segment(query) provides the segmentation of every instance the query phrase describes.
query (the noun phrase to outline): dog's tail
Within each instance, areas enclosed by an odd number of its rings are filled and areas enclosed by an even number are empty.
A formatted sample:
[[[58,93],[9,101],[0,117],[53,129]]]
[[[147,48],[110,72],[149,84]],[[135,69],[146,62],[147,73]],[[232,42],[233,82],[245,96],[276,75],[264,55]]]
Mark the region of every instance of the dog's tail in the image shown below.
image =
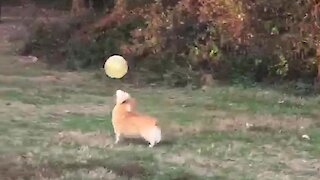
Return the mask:
[[[161,141],[161,129],[157,126],[155,126],[154,133],[155,142],[158,143]]]

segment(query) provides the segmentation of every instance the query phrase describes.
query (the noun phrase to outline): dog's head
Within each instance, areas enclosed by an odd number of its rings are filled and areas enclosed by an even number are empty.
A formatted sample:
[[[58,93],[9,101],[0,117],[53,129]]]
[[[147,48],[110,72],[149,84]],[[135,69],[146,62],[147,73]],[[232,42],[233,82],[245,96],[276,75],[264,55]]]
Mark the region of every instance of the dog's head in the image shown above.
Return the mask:
[[[121,90],[117,90],[115,96],[116,96],[115,100],[116,98],[116,105],[120,105],[125,107],[127,111],[133,111],[135,107],[136,103],[135,104],[135,99],[131,97],[129,93],[126,92]]]
[[[130,94],[126,92],[121,90],[117,90],[116,93],[116,104],[122,104],[124,103],[131,98]]]

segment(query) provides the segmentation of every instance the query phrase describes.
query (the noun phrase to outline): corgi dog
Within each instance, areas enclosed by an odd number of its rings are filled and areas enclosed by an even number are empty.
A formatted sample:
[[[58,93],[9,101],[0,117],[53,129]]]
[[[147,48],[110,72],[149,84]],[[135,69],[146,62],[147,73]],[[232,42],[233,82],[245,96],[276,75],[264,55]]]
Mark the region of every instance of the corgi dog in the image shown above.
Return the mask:
[[[153,117],[138,113],[135,110],[136,104],[135,99],[131,97],[128,93],[121,90],[117,90],[115,95],[116,103],[112,111],[112,123],[115,135],[115,144],[119,143],[120,137],[142,138],[148,142],[149,142],[149,147],[153,147],[153,146],[161,141],[161,131],[157,124],[157,119]]]

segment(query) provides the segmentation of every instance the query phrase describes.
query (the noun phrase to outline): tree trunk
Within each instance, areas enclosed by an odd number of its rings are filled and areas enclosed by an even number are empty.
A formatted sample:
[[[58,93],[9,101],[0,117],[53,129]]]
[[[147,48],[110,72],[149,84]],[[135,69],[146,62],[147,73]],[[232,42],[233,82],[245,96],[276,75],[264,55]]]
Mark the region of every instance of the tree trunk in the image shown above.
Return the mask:
[[[320,82],[320,44],[318,48],[317,46],[317,52],[316,56],[317,60],[317,74],[316,81],[319,82]]]
[[[125,18],[126,3],[125,0],[116,0],[115,3],[115,5],[111,13],[106,15],[101,18],[92,26],[94,30],[101,29],[106,29],[112,25],[115,22],[119,23],[120,22]]]
[[[78,16],[84,14],[87,10],[86,4],[85,0],[72,0],[71,13],[72,16]]]
[[[1,14],[2,4],[2,0],[0,0],[0,23],[1,21]]]

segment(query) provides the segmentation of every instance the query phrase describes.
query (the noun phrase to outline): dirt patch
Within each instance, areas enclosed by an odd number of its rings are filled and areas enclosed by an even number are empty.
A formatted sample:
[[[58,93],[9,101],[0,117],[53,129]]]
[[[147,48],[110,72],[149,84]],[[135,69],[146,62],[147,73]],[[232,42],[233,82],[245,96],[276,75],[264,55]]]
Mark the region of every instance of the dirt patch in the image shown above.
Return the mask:
[[[218,167],[218,165],[216,161],[195,155],[195,154],[187,152],[181,152],[178,154],[172,154],[168,153],[160,154],[156,157],[158,158],[160,162],[163,161],[167,163],[172,163],[180,165],[180,166],[187,165],[194,174],[201,176],[213,176],[214,174],[213,169]]]
[[[187,126],[181,125],[174,123],[168,123],[164,124],[160,124],[164,138],[163,140],[171,140],[178,137],[185,135],[195,134],[207,131],[208,130],[212,130],[212,128],[210,127],[206,127],[206,125],[204,124],[198,123],[194,123],[191,125]]]
[[[119,164],[110,162],[107,161],[109,160],[101,159],[90,159],[83,163],[76,162],[72,163],[67,163],[59,162],[59,164],[61,168],[70,172],[78,172],[85,169],[86,170],[85,174],[86,176],[95,177],[100,180],[103,176],[106,179],[117,179],[117,176],[125,176],[129,178],[129,179],[133,177],[140,177],[145,175],[148,174],[147,170],[138,163],[140,162],[127,162],[123,164]]]
[[[220,113],[217,117],[211,119],[196,121],[189,125],[183,125],[177,124],[173,122],[164,122],[160,124],[165,138],[169,139],[173,139],[177,137],[182,136],[186,134],[195,134],[203,132],[212,131],[232,131],[239,130],[250,131],[265,132],[284,131],[289,130],[287,131],[295,130],[302,131],[313,125],[313,120],[305,117],[291,116],[283,116],[261,115],[252,116],[248,115],[238,115],[234,117],[229,116],[224,113]]]
[[[60,122],[61,118],[66,115],[72,113],[80,114],[85,115],[106,115],[110,110],[108,105],[84,104],[72,104],[50,105],[38,106],[31,104],[27,104],[16,101],[12,101],[14,102],[0,100],[0,117],[4,120],[11,120],[12,122],[15,120],[21,121],[25,121],[27,116],[27,119],[34,118],[38,118],[44,115],[47,117],[43,120],[47,121],[48,120],[53,123],[57,123]],[[100,136],[102,135],[97,135]]]
[[[126,176],[130,178],[134,177],[138,177],[147,174],[147,172],[145,168],[143,167],[138,163],[130,163],[122,165],[120,167],[114,168],[114,170],[118,175],[122,176]]]
[[[94,115],[101,114],[105,114],[110,111],[110,106],[103,104],[100,105],[88,103],[89,104],[67,104],[55,105],[51,105],[43,106],[42,108],[44,111],[60,115],[63,114],[68,113],[72,113],[91,114],[96,114]]]
[[[33,77],[25,77],[12,75],[10,76],[4,75],[0,75],[0,80],[5,83],[10,83],[16,81],[27,81],[35,83],[54,83],[54,82],[58,83],[67,84],[72,83],[83,82],[84,80],[84,78],[79,75],[75,73],[69,72],[65,73],[63,73],[50,75]]]
[[[294,174],[303,174],[305,173],[314,174],[316,175],[317,173],[319,177],[320,165],[320,161],[318,160],[314,160],[296,159],[291,159],[293,160],[288,160],[286,164],[291,169],[291,173],[294,172]]]
[[[0,176],[2,180],[9,180],[32,179],[63,179],[63,177],[67,177],[66,174],[81,173],[81,170],[84,177],[88,177],[100,179],[103,177],[107,179],[117,179],[117,175],[113,173],[110,169],[105,169],[108,165],[105,161],[93,159],[88,160],[87,163],[74,163],[54,162],[49,162],[41,164],[34,164],[30,158],[26,154],[21,156],[12,156],[0,157]],[[120,175],[124,175],[129,177],[136,176],[144,172],[142,167],[133,164],[129,164],[122,167],[122,166],[114,170],[114,171]]]
[[[30,117],[31,116],[36,114],[37,108],[35,105],[30,104],[26,104],[19,102],[11,102],[0,100],[0,113],[5,114],[7,115],[5,116],[10,116],[14,117],[18,115],[22,115]]]
[[[255,177],[260,180],[265,180],[276,179],[287,180],[291,179],[290,176],[281,172],[279,173],[271,171],[265,171],[260,173]]]
[[[115,180],[119,179],[118,175],[107,169],[103,167],[96,167],[98,168],[90,169],[86,169],[82,168],[72,173],[72,172],[67,173],[64,177],[66,177],[63,179],[68,179],[69,176],[73,177],[72,174],[76,174],[77,177],[81,177],[83,179],[100,179]],[[69,179],[73,179],[71,178],[69,178]]]
[[[312,124],[312,119],[302,117],[292,116],[283,116],[281,117],[277,116],[277,117],[270,115],[258,115],[254,116],[242,115],[238,115],[238,116],[231,118],[226,118],[215,121],[213,125],[214,125],[213,129],[220,130],[247,130],[258,131],[281,130],[294,130],[307,128],[311,126]]]
[[[58,73],[54,73],[53,76],[59,81],[65,83],[72,83],[81,82],[85,81],[85,78],[81,76],[77,73],[71,72],[67,72],[61,73],[62,72]]]
[[[14,91],[21,92],[23,91],[19,88],[9,87],[0,87],[0,93],[4,93],[10,91]]]
[[[37,179],[54,178],[58,178],[62,172],[62,171],[57,168],[51,166],[47,164],[43,164],[35,165],[30,162],[26,157],[20,156],[10,156],[12,157],[6,156],[8,157],[1,157],[0,160],[0,169],[1,179],[5,180],[32,179]]]
[[[240,157],[234,157],[231,159],[224,159],[223,161],[220,159],[215,159],[214,157],[208,158],[204,156],[198,155],[193,152],[183,151],[173,154],[169,152],[165,152],[159,153],[156,156],[159,162],[163,162],[176,164],[182,166],[186,166],[195,174],[201,176],[213,176],[220,173],[222,169],[223,170],[233,168],[231,169],[236,169],[237,172],[243,172],[251,174],[251,171],[256,171],[258,179],[268,179],[272,178],[279,179],[281,177],[286,177],[286,179],[294,177],[309,178],[314,177],[310,179],[319,179],[320,165],[320,161],[315,159],[308,159],[296,158],[294,153],[282,148],[269,145],[265,148],[265,153],[270,153],[274,155],[266,159],[263,156],[264,153],[260,152],[256,152],[252,151],[251,153],[255,158],[251,159],[250,162],[246,158]],[[285,167],[276,167],[277,164],[285,164]],[[250,169],[244,168],[248,166],[249,165]],[[269,175],[271,176],[264,176]]]
[[[83,133],[79,131],[63,131],[54,137],[53,142],[62,143],[75,143],[88,146],[93,146],[105,148],[104,147],[112,146],[114,141],[112,137],[110,135],[96,132],[88,133]]]
[[[16,101],[12,102],[0,100],[0,113],[6,114],[6,116],[14,117],[18,115],[21,115],[30,117],[32,116],[36,116],[41,113],[59,115],[57,116],[64,115],[70,113],[77,113],[87,115],[87,114],[104,115],[110,111],[110,106],[108,105],[103,104],[99,105],[91,103],[83,104],[72,104],[50,105],[46,105],[39,107],[35,105],[31,104],[27,104]]]

